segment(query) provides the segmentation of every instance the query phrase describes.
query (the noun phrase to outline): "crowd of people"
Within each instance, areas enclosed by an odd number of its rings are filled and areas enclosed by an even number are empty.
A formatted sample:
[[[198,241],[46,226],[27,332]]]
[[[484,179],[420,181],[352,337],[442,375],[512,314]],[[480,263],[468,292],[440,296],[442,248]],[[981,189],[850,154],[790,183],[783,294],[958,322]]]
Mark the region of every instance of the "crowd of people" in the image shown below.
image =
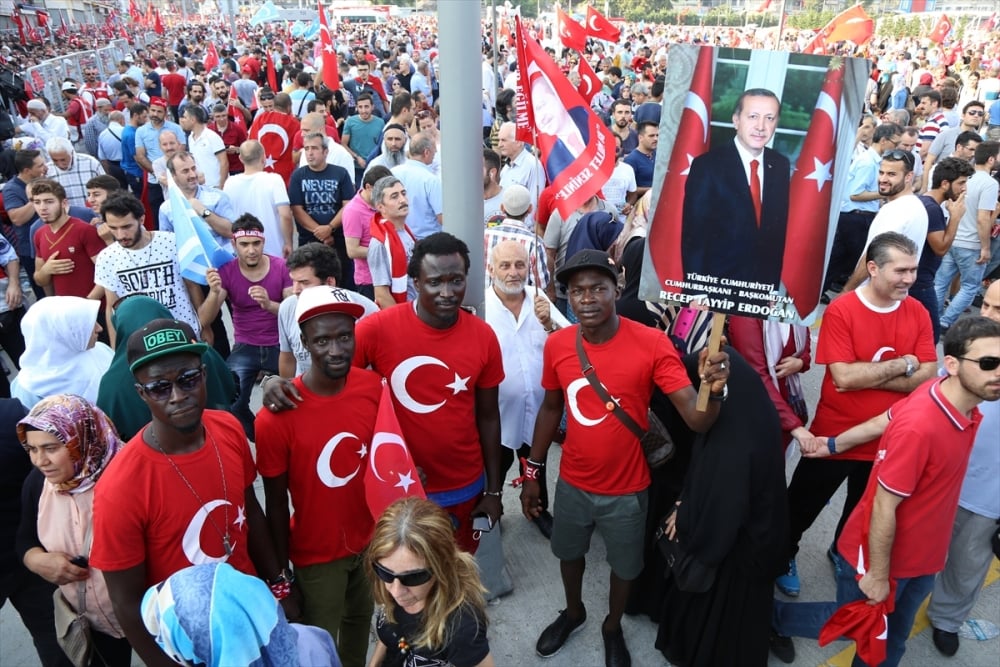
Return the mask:
[[[824,289],[827,306],[817,340],[802,326],[731,317],[727,345],[709,354],[706,313],[645,302],[638,297],[644,242],[653,217],[654,173],[669,45],[680,42],[801,50],[810,35],[734,29],[628,26],[618,44],[590,41],[585,52],[547,48],[573,82],[581,58],[591,63],[603,86],[590,102],[615,137],[614,171],[599,193],[564,217],[535,148],[516,137],[516,54],[485,25],[482,60],[483,200],[483,239],[460,239],[444,231],[437,33],[434,17],[416,15],[381,24],[337,27],[340,88],[325,87],[313,43],[270,28],[183,29],[130,52],[106,80],[93,65],[60,84],[65,114],[38,95],[11,109],[15,134],[6,142],[0,246],[0,343],[17,377],[0,372],[0,529],[0,601],[10,599],[28,627],[43,665],[67,665],[66,637],[55,623],[64,606],[90,624],[89,652],[75,664],[128,665],[133,651],[147,664],[493,665],[484,585],[474,561],[482,535],[501,520],[503,490],[515,464],[522,509],[558,559],[566,605],[536,640],[537,655],[553,657],[585,622],[586,556],[595,527],[608,546],[608,611],[601,624],[606,664],[618,667],[657,650],[676,665],[765,664],[769,651],[792,663],[795,636],[815,638],[838,607],[858,599],[882,604],[893,594],[883,665],[899,664],[917,608],[927,595],[937,650],[953,656],[991,559],[1000,471],[1000,280],[1000,207],[1000,40],[977,35],[956,52],[909,37],[837,46],[840,53],[871,58],[872,72]],[[837,570],[837,603],[791,603],[802,589],[795,560],[802,536],[845,480],[848,494],[828,555]],[[389,400],[416,470],[392,470],[404,495],[418,476],[428,499],[404,498],[372,517],[365,491],[376,465],[378,421]],[[764,148],[748,139],[756,103],[782,107],[775,93],[756,89],[741,97],[733,117],[736,148],[758,156]],[[483,319],[462,308],[474,251],[487,265]],[[199,224],[224,259],[197,270],[180,229]],[[660,625],[655,646],[628,649],[625,614],[646,613]],[[650,468],[642,446],[656,421],[668,432],[677,452],[666,465]],[[27,67],[53,48],[0,45],[9,66]],[[814,362],[825,366],[819,402],[808,406],[801,383]],[[659,555],[666,541],[681,545],[700,579]],[[802,456],[786,489],[783,463],[795,445]],[[84,29],[75,47],[98,46],[102,37]],[[562,449],[558,470],[545,470],[554,442]],[[205,71],[209,43],[218,47],[219,64]]]

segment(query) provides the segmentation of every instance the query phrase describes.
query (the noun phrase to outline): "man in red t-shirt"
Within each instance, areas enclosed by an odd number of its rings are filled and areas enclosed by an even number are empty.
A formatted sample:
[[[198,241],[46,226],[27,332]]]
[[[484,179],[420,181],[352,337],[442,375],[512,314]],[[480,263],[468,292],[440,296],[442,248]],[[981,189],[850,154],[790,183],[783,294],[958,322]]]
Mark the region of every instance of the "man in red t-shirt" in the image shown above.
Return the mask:
[[[291,560],[304,597],[303,622],[326,629],[335,640],[339,655],[346,665],[365,664],[373,602],[361,555],[370,541],[374,522],[367,506],[364,482],[368,448],[372,446],[375,424],[382,390],[380,376],[368,370],[353,367],[355,320],[364,313],[364,307],[353,302],[345,290],[327,285],[307,288],[298,297],[295,315],[312,362],[308,371],[293,381],[302,399],[295,410],[280,412],[261,411],[256,418],[257,465],[264,482],[267,516],[280,564]],[[295,514],[290,518],[289,493]]]
[[[145,590],[186,566],[225,561],[240,571],[265,578],[292,621],[298,616],[298,606],[288,597],[290,577],[278,564],[265,519],[252,486],[257,473],[241,424],[227,412],[206,410],[206,368],[201,359],[208,346],[198,341],[188,323],[158,318],[133,334],[124,345],[138,393],[150,409],[152,420],[106,469],[95,490],[93,540],[89,564],[103,572],[116,617],[131,644],[144,664],[171,664],[144,626],[139,609]]]
[[[881,435],[873,468],[862,498],[849,517],[836,546],[844,566],[838,571],[837,602],[785,603],[775,600],[774,631],[783,636],[817,637],[821,627],[841,605],[866,598],[873,606],[886,600],[895,584],[894,610],[886,617],[885,643],[886,659],[879,664],[894,667],[900,663],[917,611],[934,586],[934,575],[943,569],[969,458],[982,417],[976,406],[983,401],[1000,401],[1000,324],[984,317],[971,317],[958,320],[943,337],[945,377],[928,380],[887,411],[827,441],[812,442],[803,447],[806,456],[825,456],[824,449],[847,450]]]
[[[498,397],[504,374],[499,342],[489,325],[461,308],[470,263],[468,247],[460,239],[441,231],[416,243],[407,269],[418,293],[416,302],[399,304],[368,316],[358,323],[353,364],[361,369],[369,366],[389,381],[396,415],[415,464],[422,470],[427,496],[451,515],[458,545],[473,554],[479,545],[473,535],[472,516],[488,515],[494,524],[501,515],[500,427]],[[291,409],[301,398],[292,385],[284,380],[279,393],[268,386],[267,399],[272,410]]]
[[[166,62],[168,73],[161,76],[161,86],[168,104],[168,108],[173,119],[178,119],[178,107],[180,103],[185,97],[186,93],[187,80],[183,74],[178,73],[177,63],[172,60]]]
[[[521,501],[525,517],[534,520],[542,511],[537,473],[545,466],[546,455],[566,407],[567,428],[555,497],[551,548],[559,560],[567,608],[542,632],[535,649],[542,658],[554,655],[587,617],[581,594],[585,557],[594,528],[603,535],[611,568],[609,612],[602,625],[607,664],[623,665],[631,663],[620,623],[632,582],[642,570],[649,472],[638,437],[613,413],[591,384],[590,376],[644,430],[648,428],[648,409],[654,385],[664,392],[693,431],[706,432],[718,418],[720,402],[725,399],[729,369],[727,353],[718,352],[710,357],[705,349],[699,361],[699,375],[711,385],[712,399],[706,411],[697,411],[697,394],[673,345],[661,332],[616,315],[618,267],[607,253],[587,248],[571,257],[555,277],[568,288],[569,300],[580,326],[559,330],[549,336],[544,348],[542,382],[545,393],[536,419],[530,457],[526,462]],[[577,346],[581,345],[594,374],[584,375]]]
[[[866,262],[869,282],[833,301],[825,312],[816,351],[816,362],[827,366],[814,419],[808,430],[813,433],[839,433],[883,412],[935,374],[937,358],[929,315],[920,303],[906,293],[917,277],[918,253],[915,243],[901,234],[890,232],[875,237],[869,246]],[[790,528],[788,549],[789,571],[776,580],[777,587],[788,595],[798,595],[800,587],[794,560],[802,534],[808,529],[842,483],[847,480],[847,494],[835,539],[863,493],[879,443],[878,436],[861,446],[821,461],[805,458],[798,463],[788,490]],[[827,555],[835,562],[832,545]]]
[[[88,297],[94,296],[99,299],[101,290],[95,290],[94,273],[97,255],[107,246],[100,237],[95,226],[69,215],[65,189],[56,181],[49,179],[38,179],[28,185],[37,216],[46,224],[36,231],[33,239],[36,250],[34,280],[50,295]]]

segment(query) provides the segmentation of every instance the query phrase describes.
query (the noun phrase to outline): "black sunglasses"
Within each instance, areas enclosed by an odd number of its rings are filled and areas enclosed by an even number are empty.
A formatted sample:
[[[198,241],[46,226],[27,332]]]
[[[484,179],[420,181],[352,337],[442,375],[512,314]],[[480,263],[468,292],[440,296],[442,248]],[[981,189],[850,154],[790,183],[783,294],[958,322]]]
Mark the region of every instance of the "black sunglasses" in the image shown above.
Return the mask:
[[[373,569],[380,580],[387,584],[391,584],[394,580],[398,580],[403,586],[410,587],[420,586],[428,582],[433,576],[431,572],[427,569],[423,569],[415,570],[403,573],[396,573],[386,568],[377,562],[373,562]]]
[[[912,152],[900,149],[895,149],[882,154],[883,159],[888,159],[892,161],[903,161],[911,171],[914,166],[914,156]]]
[[[154,400],[161,401],[168,399],[172,393],[175,384],[180,391],[186,393],[191,392],[201,385],[204,375],[204,368],[196,368],[182,372],[172,381],[163,379],[144,384],[137,383],[136,386]]]
[[[958,359],[972,362],[978,364],[980,369],[984,371],[992,371],[1000,367],[1000,357],[990,356],[985,356],[978,359],[975,359],[963,357],[957,357]]]

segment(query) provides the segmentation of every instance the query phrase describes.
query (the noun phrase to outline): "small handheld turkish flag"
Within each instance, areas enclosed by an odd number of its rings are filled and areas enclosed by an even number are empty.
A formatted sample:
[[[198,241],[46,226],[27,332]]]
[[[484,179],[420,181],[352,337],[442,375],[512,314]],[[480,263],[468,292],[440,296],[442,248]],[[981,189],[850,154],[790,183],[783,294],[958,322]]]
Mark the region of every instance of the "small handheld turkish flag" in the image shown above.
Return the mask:
[[[939,45],[945,40],[952,29],[952,25],[950,19],[944,14],[942,14],[935,25],[928,37]]]
[[[377,520],[391,503],[401,498],[409,496],[426,497],[413,460],[405,443],[393,406],[391,395],[387,383],[383,379],[383,388],[369,454],[369,462],[365,474],[365,488],[366,500],[372,517]]]

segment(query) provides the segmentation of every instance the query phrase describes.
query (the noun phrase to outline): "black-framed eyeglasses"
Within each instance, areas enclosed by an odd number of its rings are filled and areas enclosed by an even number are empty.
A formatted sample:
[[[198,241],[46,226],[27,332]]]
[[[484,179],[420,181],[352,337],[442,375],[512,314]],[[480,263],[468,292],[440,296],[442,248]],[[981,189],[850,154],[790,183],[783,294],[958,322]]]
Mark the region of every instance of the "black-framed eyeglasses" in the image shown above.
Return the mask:
[[[394,580],[398,580],[403,586],[409,587],[413,587],[425,584],[433,577],[432,573],[427,569],[423,569],[415,570],[403,573],[396,573],[376,562],[373,562],[373,569],[380,580],[387,584],[391,584]]]
[[[907,166],[908,170],[912,170],[914,166],[914,154],[910,151],[899,149],[893,149],[895,150],[888,151],[882,154],[883,159],[888,159],[892,161],[903,161]]]
[[[184,393],[192,392],[200,386],[204,377],[204,369],[200,367],[182,372],[172,381],[163,379],[144,384],[136,383],[137,387],[153,400],[162,401],[167,399],[171,396],[174,386]]]
[[[967,361],[978,364],[979,368],[984,371],[992,371],[1000,367],[1000,357],[992,356],[984,356],[977,359],[962,357],[957,357],[958,359]]]

